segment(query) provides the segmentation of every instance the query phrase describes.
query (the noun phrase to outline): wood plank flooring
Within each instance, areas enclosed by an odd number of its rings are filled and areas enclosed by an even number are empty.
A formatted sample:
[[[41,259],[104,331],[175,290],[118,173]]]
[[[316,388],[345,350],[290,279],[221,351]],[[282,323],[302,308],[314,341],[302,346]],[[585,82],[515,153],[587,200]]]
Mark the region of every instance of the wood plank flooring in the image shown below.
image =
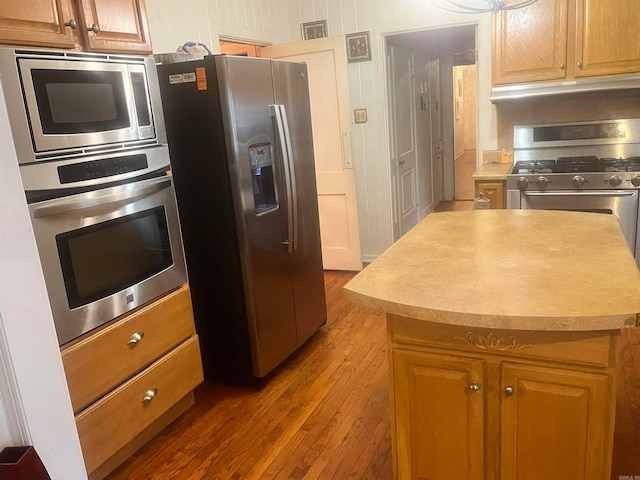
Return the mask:
[[[329,309],[327,322],[300,351],[293,355],[261,390],[219,385],[206,382],[196,389],[196,404],[107,478],[111,480],[212,479],[262,480],[279,479],[355,479],[388,480],[392,479],[387,363],[387,345],[383,312],[365,308],[346,299],[341,288],[354,274],[341,272],[326,272],[325,277]],[[623,475],[640,475],[640,329],[627,331],[621,351],[618,409],[612,480],[618,480]]]

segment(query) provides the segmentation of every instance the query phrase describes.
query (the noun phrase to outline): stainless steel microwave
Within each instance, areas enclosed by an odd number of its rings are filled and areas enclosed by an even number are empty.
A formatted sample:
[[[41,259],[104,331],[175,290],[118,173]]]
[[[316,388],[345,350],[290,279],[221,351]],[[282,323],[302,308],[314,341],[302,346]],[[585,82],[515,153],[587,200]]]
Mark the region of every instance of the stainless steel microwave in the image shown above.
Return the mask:
[[[0,74],[19,162],[26,163],[101,153],[118,150],[165,144],[166,140],[155,62],[152,57],[86,53],[80,52],[0,49]]]

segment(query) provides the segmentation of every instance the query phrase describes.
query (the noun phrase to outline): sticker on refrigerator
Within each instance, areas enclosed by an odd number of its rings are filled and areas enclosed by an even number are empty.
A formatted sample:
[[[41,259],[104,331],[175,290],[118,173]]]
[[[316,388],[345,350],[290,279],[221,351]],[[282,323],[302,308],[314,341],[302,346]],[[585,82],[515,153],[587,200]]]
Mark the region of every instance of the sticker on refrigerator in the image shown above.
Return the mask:
[[[207,82],[205,68],[203,67],[197,67],[196,69],[197,85],[197,89],[200,90],[207,90]]]
[[[193,72],[188,72],[190,73],[176,74],[169,75],[169,84],[178,84],[185,83],[196,82],[196,74]]]

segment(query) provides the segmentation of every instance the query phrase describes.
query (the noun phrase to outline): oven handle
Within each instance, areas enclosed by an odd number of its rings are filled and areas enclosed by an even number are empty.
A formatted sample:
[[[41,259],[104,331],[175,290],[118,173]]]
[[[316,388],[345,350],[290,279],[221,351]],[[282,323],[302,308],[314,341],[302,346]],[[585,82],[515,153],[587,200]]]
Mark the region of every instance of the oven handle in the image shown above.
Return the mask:
[[[65,197],[47,202],[47,205],[35,208],[33,211],[34,218],[38,218],[92,207],[104,205],[131,199],[163,190],[171,185],[171,179],[166,177],[151,179],[141,182],[135,182],[139,185],[134,188],[129,188],[123,191],[113,192],[113,189],[108,189],[112,193],[103,194],[99,191],[87,192],[94,195],[83,198],[70,200],[69,197]]]
[[[522,192],[528,196],[592,196],[622,197],[628,196],[632,196],[636,194],[635,190],[631,191],[617,191],[613,192],[609,191],[600,191],[578,192]]]

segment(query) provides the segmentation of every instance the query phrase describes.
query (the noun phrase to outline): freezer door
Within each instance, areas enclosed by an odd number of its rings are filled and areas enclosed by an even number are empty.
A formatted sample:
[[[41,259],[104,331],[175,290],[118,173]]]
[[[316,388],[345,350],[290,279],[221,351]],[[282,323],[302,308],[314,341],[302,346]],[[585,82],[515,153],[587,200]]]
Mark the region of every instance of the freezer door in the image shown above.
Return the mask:
[[[275,136],[274,120],[270,106],[274,103],[270,59],[218,56],[216,60],[221,97],[235,212],[239,229],[237,233],[240,249],[252,353],[253,372],[256,377],[263,377],[298,348],[291,278],[291,265],[288,251],[286,210],[282,204],[285,195],[282,159]]]
[[[290,142],[291,174],[293,184],[291,197],[296,207],[288,209],[294,214],[293,237],[293,246],[291,253],[291,262],[298,343],[302,344],[327,320],[320,236],[320,231],[310,107],[306,64],[279,61],[273,60],[273,70],[275,97],[276,104],[282,105]]]

